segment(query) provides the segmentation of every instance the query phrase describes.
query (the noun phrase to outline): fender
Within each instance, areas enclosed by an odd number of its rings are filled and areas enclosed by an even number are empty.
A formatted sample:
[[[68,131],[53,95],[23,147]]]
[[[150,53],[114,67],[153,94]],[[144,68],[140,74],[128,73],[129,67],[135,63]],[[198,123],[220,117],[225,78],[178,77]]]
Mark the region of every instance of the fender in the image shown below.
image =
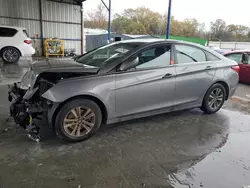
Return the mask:
[[[84,78],[81,77],[77,78],[73,78],[62,80],[45,92],[42,96],[44,98],[52,102],[53,106],[51,110],[50,108],[50,113],[52,113],[52,116],[58,106],[62,103],[71,98],[79,96],[91,96],[98,99],[99,100],[105,105],[107,112],[111,118],[115,111],[114,106],[115,108],[115,80],[114,75],[105,75],[103,76],[99,76]]]

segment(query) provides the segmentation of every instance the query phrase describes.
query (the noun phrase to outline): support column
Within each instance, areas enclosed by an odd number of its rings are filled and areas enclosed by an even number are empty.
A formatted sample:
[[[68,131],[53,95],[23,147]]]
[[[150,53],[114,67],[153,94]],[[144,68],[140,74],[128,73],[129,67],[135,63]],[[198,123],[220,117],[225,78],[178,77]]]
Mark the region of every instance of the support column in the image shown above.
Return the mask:
[[[84,33],[85,35],[84,30],[84,7],[83,9],[84,6],[82,1],[81,16],[81,54],[84,54],[85,52],[85,36]]]
[[[39,0],[39,15],[40,29],[41,37],[40,35],[41,44],[41,48],[42,48],[41,52],[42,52],[41,56],[45,55],[44,54],[44,45],[43,30],[43,23],[42,8],[42,0]]]
[[[109,0],[109,5],[108,10],[109,14],[108,23],[108,40],[110,44],[111,40],[111,0]]]
[[[111,0],[109,0],[109,5],[107,6],[105,2],[102,0],[101,1],[108,11],[108,41],[110,44],[111,40]]]

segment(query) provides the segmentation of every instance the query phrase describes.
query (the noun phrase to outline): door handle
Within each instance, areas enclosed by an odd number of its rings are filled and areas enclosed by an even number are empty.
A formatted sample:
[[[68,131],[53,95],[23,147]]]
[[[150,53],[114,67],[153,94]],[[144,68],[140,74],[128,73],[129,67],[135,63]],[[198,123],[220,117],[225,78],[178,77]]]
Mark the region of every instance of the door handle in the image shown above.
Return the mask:
[[[161,78],[165,79],[163,78],[169,78],[173,77],[173,75],[169,73],[168,73]]]
[[[204,69],[206,70],[210,70],[214,67],[211,66],[208,66]]]

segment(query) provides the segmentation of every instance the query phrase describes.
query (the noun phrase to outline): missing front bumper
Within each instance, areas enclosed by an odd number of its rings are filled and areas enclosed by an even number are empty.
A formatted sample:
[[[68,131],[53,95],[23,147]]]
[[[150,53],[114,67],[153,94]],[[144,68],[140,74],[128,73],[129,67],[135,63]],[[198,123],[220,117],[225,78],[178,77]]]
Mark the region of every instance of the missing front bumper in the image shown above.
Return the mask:
[[[24,99],[24,96],[29,92],[19,88],[17,83],[14,84],[9,86],[9,94],[8,99],[11,103],[10,106],[10,115],[14,120],[16,124],[25,129],[26,132],[29,138],[36,141],[40,141],[40,129],[33,120],[43,113],[44,109],[40,108],[39,105],[35,105],[29,102],[28,100]]]

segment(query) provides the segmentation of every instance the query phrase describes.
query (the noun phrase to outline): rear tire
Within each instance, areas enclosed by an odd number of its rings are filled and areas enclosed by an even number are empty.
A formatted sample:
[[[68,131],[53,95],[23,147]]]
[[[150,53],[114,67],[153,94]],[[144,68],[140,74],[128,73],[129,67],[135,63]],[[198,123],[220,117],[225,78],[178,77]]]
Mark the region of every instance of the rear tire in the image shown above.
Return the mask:
[[[0,54],[2,59],[4,62],[5,63],[17,63],[19,60],[21,55],[18,49],[17,49],[13,47],[7,47],[3,49]]]
[[[76,99],[71,101],[70,101],[63,106],[59,112],[56,118],[55,125],[55,130],[58,136],[62,139],[66,141],[72,142],[76,142],[83,141],[91,137],[98,130],[101,125],[102,119],[102,114],[100,108],[94,101],[87,99]]]
[[[221,109],[225,101],[226,97],[226,91],[225,87],[221,84],[220,83],[216,83],[210,87],[205,95],[201,109],[203,111],[208,114],[212,114],[215,113]]]

